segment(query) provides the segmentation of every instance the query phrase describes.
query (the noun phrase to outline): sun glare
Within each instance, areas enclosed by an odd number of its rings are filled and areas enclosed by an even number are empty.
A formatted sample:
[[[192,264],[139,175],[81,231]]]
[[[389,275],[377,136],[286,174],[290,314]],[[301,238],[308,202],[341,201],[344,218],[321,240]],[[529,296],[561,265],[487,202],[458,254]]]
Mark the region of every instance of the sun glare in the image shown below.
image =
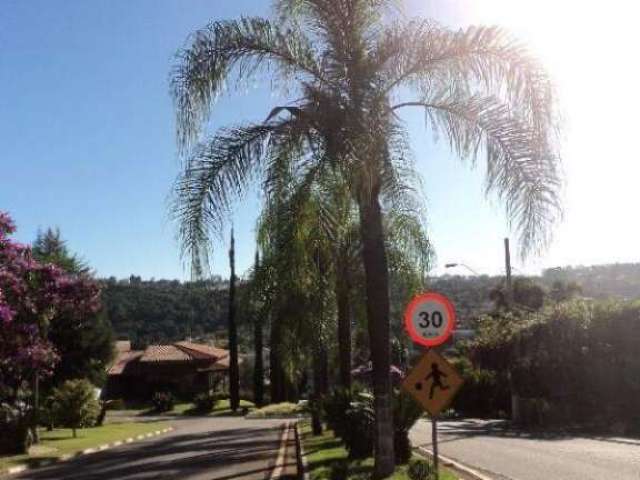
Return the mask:
[[[640,66],[636,49],[640,39],[637,26],[640,8],[636,2],[616,0],[606,2],[541,0],[484,0],[473,2],[467,22],[485,24],[498,24],[508,28],[527,42],[534,53],[545,63],[557,86],[559,102],[564,121],[563,158],[567,180],[566,197],[566,220],[558,232],[557,240],[544,263],[596,262],[606,260],[595,257],[598,250],[612,262],[611,254],[620,260],[629,260],[629,256],[637,257],[635,250],[640,238],[640,223],[629,221],[629,216],[640,202],[640,195],[637,186],[640,170],[636,143],[638,116],[640,105]],[[609,249],[595,248],[606,244]]]

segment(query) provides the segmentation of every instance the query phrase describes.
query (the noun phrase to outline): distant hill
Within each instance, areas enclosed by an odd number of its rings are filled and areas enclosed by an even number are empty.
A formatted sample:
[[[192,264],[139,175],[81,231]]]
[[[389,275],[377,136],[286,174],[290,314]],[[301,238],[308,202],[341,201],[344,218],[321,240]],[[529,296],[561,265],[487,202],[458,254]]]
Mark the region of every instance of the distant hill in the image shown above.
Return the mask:
[[[613,297],[630,300],[640,298],[640,263],[617,263],[613,264],[586,266],[569,266],[558,269],[548,269],[543,272],[542,278],[544,285],[551,285],[554,281],[559,280],[566,282],[575,282],[581,286],[584,295],[588,297],[599,298]]]
[[[190,338],[199,338],[226,328],[228,303],[227,283],[220,279],[203,282],[183,282],[167,280],[154,280],[144,281],[133,275],[129,280],[101,279],[102,293],[102,300],[117,337],[131,340],[135,348],[142,348],[149,344],[165,343]]]
[[[168,280],[142,280],[137,276],[125,280],[107,279],[101,280],[103,302],[110,320],[118,337],[130,339],[138,349],[152,343],[167,343],[191,337],[198,340],[216,333],[222,341],[227,322],[227,281],[219,278],[204,282],[183,282]],[[549,291],[557,280],[566,283],[576,282],[581,288],[583,296],[597,298],[612,297],[626,299],[640,299],[640,263],[569,267],[544,271],[542,276],[528,277]],[[493,306],[489,299],[491,290],[504,284],[504,276],[444,276],[429,278],[429,288],[449,296],[455,304],[461,327],[468,326],[472,319],[491,310]],[[249,342],[250,334],[240,335],[241,342]],[[240,328],[250,328],[240,320]]]
[[[565,283],[575,283],[579,285],[583,296],[593,298],[616,298],[629,300],[640,299],[640,263],[628,263],[587,266],[567,267],[545,270],[541,276],[533,276],[527,277],[539,284],[548,291],[552,288],[554,283],[558,281]],[[504,285],[505,276],[461,276],[445,275],[437,277],[430,277],[429,282],[430,288],[449,296],[455,304],[459,319],[463,326],[476,316],[491,310],[492,305],[489,299],[489,294],[492,289]]]

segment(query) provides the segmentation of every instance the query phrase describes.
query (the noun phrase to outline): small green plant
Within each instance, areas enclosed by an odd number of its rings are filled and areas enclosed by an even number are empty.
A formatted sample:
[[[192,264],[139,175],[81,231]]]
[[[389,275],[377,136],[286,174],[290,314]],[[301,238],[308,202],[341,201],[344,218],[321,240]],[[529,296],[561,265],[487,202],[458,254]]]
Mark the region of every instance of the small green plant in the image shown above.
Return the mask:
[[[410,479],[411,480],[431,480],[434,476],[435,471],[433,465],[430,461],[423,459],[412,459],[409,463],[407,473]]]
[[[52,402],[55,420],[55,423],[72,429],[73,437],[77,437],[76,429],[87,427],[94,425],[100,411],[100,407],[96,398],[95,389],[93,385],[88,381],[83,379],[68,380],[60,387],[54,390],[52,396]]]
[[[393,398],[394,440],[395,464],[406,464],[411,457],[412,453],[411,443],[409,437],[409,431],[421,416],[423,411],[417,403],[409,396],[402,392],[395,391]]]
[[[0,454],[21,454],[26,453],[31,445],[32,439],[28,423],[28,413],[25,409],[10,405],[6,403],[0,403],[0,431],[3,433],[0,436]]]
[[[214,394],[204,393],[200,393],[194,397],[194,406],[196,411],[204,413],[212,411],[219,400],[218,396]]]
[[[336,462],[331,469],[330,480],[347,480],[349,473],[349,463],[345,460]]]
[[[152,400],[152,404],[155,412],[161,413],[166,412],[173,410],[175,401],[173,395],[169,392],[157,392],[153,394]]]
[[[373,453],[375,425],[375,415],[372,407],[367,400],[363,402],[356,402],[346,413],[346,424],[350,427],[345,429],[343,438],[346,447],[349,453],[349,457],[354,459],[365,458],[369,456]]]
[[[323,415],[329,429],[333,430],[337,437],[343,438],[347,429],[349,428],[346,419],[346,412],[351,406],[353,396],[350,390],[342,388],[336,388],[323,400]]]

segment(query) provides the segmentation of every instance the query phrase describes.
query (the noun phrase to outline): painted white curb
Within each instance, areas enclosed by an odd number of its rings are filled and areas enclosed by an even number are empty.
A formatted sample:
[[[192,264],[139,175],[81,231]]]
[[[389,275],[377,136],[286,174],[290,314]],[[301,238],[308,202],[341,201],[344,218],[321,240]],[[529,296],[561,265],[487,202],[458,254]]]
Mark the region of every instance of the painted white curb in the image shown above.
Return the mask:
[[[280,443],[277,456],[275,465],[268,479],[272,480],[277,479],[281,477],[285,462],[286,458],[286,449],[289,436],[289,432],[291,431],[291,426],[290,422],[285,422],[283,428],[282,435],[281,433]]]
[[[169,427],[164,429],[155,431],[147,434],[139,435],[135,438],[131,437],[121,441],[116,441],[109,444],[104,444],[97,447],[85,449],[74,454],[65,454],[56,459],[44,459],[40,461],[35,465],[31,467],[24,465],[20,465],[9,468],[5,470],[0,470],[0,477],[15,475],[23,472],[27,470],[31,470],[67,461],[71,459],[79,456],[91,454],[120,446],[124,444],[132,443],[136,440],[134,439],[141,440],[163,434],[174,430],[174,427]]]

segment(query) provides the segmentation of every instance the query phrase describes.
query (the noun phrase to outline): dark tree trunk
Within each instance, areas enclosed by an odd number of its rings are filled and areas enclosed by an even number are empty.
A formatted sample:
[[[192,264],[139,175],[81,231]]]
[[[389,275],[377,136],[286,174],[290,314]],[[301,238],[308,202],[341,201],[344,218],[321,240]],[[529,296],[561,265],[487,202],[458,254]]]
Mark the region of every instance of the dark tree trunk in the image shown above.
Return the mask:
[[[278,348],[280,337],[280,323],[278,314],[277,312],[272,318],[272,322],[270,334],[270,350],[269,354],[270,372],[270,403],[278,403],[284,401],[284,376],[280,359]]]
[[[349,271],[348,267],[343,267],[338,270],[335,287],[335,291],[337,302],[338,343],[339,375],[340,386],[346,389],[351,389],[351,353],[352,349],[351,330],[350,292]]]
[[[312,431],[313,435],[322,435],[322,424],[320,416],[320,404],[322,396],[323,383],[323,367],[321,361],[312,361],[313,379],[313,389],[311,410],[312,422]],[[316,352],[318,357],[322,357],[321,349],[317,347]]]
[[[254,325],[254,350],[255,354],[254,377],[254,401],[257,406],[262,406],[264,401],[264,376],[263,353],[263,333],[262,318],[256,318]]]
[[[382,214],[376,188],[371,193],[360,198],[359,205],[361,238],[363,247],[363,259],[365,274],[368,327],[373,372],[372,373],[376,422],[375,457],[374,476],[379,479],[389,476],[394,470],[393,420],[391,406],[390,360],[389,301],[389,289],[388,270],[382,222]]]
[[[265,309],[264,305],[259,304],[259,308],[254,313],[254,354],[255,358],[254,365],[254,403],[258,406],[262,406],[264,402],[264,376],[263,353],[263,326]],[[256,250],[255,260],[254,279],[258,277],[259,273],[259,254]],[[253,302],[259,302],[255,298]]]
[[[231,234],[231,243],[229,252],[230,268],[229,305],[229,318],[228,327],[230,359],[229,372],[229,382],[230,404],[231,409],[235,412],[239,407],[239,380],[238,357],[238,349],[236,323],[235,315],[236,311],[235,306],[235,254],[233,228]]]

